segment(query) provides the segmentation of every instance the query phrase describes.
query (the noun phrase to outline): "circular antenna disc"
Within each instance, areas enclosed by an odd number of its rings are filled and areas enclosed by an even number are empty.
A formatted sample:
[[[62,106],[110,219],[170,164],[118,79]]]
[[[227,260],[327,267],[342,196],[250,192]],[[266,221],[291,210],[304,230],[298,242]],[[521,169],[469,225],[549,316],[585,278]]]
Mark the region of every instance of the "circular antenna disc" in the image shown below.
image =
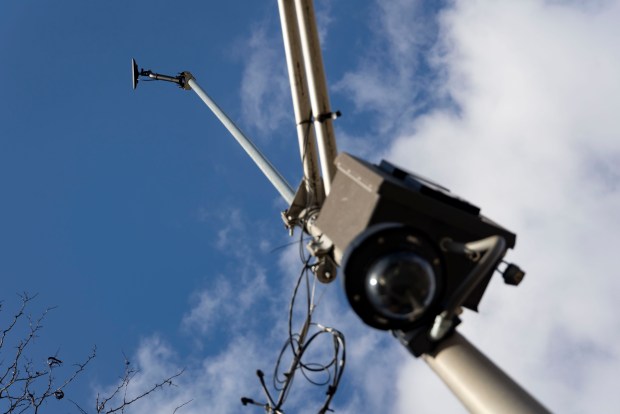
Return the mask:
[[[132,86],[134,90],[136,89],[138,82],[139,73],[137,64],[135,60],[135,59],[132,58]]]

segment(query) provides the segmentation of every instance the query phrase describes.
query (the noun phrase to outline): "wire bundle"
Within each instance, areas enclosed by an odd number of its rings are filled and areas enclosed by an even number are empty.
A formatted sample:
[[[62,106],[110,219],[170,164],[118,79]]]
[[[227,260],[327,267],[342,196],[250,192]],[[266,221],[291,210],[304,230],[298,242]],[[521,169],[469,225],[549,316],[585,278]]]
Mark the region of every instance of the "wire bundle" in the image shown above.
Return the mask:
[[[263,407],[269,413],[283,413],[282,408],[290,392],[295,375],[299,371],[310,384],[321,387],[326,387],[326,398],[318,413],[323,414],[331,410],[329,406],[337,390],[344,370],[346,358],[345,341],[344,335],[336,329],[324,326],[312,321],[312,317],[317,305],[314,300],[316,284],[316,278],[312,273],[312,269],[315,264],[311,262],[313,256],[306,256],[303,246],[303,232],[299,241],[300,255],[303,265],[292,294],[288,314],[288,336],[278,356],[274,370],[272,387],[278,394],[278,399],[273,398],[265,382],[263,371],[257,371],[257,375],[268,401],[267,403],[258,403],[251,399],[243,397],[240,401],[245,405],[250,404]],[[306,361],[308,351],[323,335],[330,335],[332,339],[332,357],[326,362]],[[293,332],[293,322],[295,305],[301,286],[305,286],[306,296],[303,325],[299,332]],[[291,365],[286,369],[283,364],[287,355],[292,355]]]

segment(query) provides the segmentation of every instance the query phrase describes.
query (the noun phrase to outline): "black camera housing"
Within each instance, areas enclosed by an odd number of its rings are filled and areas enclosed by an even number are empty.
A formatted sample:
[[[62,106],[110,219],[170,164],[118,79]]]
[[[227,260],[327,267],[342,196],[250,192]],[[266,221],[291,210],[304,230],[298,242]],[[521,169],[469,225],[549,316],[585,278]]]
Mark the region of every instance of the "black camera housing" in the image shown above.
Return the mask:
[[[350,288],[366,278],[364,272],[368,265],[359,265],[355,262],[372,263],[372,254],[378,257],[386,251],[364,247],[364,252],[359,255],[359,248],[364,245],[364,232],[371,227],[389,224],[402,226],[424,244],[427,251],[432,251],[439,268],[441,291],[433,308],[440,310],[443,304],[460,285],[476,264],[472,258],[456,252],[447,251],[441,248],[442,241],[446,239],[461,243],[465,243],[496,235],[505,239],[506,249],[515,247],[516,235],[481,215],[478,207],[453,194],[449,190],[383,160],[379,165],[374,165],[343,152],[335,159],[336,172],[330,192],[321,209],[315,225],[334,243],[334,259],[342,266],[345,286],[349,300],[355,311],[366,323],[379,329],[412,329],[430,320],[433,315],[408,323],[377,322],[365,301],[355,303],[349,295],[352,290],[359,292],[359,288]],[[476,310],[496,266],[494,266],[461,305],[472,310]]]

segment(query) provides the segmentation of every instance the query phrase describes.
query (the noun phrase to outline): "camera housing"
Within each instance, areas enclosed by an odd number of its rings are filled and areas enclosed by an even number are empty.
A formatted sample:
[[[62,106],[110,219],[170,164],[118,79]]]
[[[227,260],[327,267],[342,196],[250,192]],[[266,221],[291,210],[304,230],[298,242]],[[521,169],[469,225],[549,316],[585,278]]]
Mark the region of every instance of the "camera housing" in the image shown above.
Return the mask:
[[[385,161],[376,166],[343,152],[335,160],[336,171],[331,190],[318,215],[316,225],[334,245],[334,259],[342,267],[344,283],[348,299],[356,313],[369,325],[384,330],[396,329],[406,330],[429,324],[474,267],[477,259],[442,247],[442,243],[447,240],[463,243],[498,235],[505,240],[506,249],[515,247],[516,235],[481,215],[478,207],[453,194],[448,189]],[[417,277],[424,279],[424,273],[432,273],[435,280],[433,296],[425,299],[422,313],[416,311],[392,314],[379,304],[388,300],[385,294],[378,302],[368,287],[371,268],[391,254],[416,256],[426,271],[409,271]],[[463,302],[462,306],[476,311],[498,261]]]

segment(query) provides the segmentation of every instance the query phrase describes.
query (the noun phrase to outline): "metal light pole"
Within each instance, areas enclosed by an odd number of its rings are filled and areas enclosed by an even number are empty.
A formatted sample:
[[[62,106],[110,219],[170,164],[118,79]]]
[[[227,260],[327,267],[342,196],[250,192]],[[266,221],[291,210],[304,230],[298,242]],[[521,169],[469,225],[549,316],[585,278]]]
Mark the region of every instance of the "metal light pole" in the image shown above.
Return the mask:
[[[337,151],[332,122],[335,114],[331,112],[326,79],[324,72],[322,56],[316,23],[314,9],[312,0],[295,0],[294,7],[292,0],[283,0],[284,8],[294,8],[297,18],[297,23],[305,70],[307,78],[309,95],[311,103],[314,123],[318,144],[318,148],[321,159],[321,166],[323,177],[323,183],[326,195],[330,193],[331,183],[335,172],[334,161]],[[299,46],[290,45],[291,50]],[[293,36],[289,40],[295,40]]]
[[[278,0],[278,4],[284,41],[286,59],[293,102],[293,106],[298,137],[300,153],[303,167],[305,189],[310,198],[309,204],[320,206],[324,200],[325,194],[323,187],[323,182],[320,174],[315,135],[315,130],[313,126],[313,112],[311,108],[306,70],[302,53],[300,33],[296,21],[297,17],[294,3],[286,0]]]
[[[450,389],[470,412],[475,413],[493,414],[502,413],[546,413],[550,412],[530,395],[460,334],[456,331],[453,335],[440,342],[436,350],[422,356],[425,361]]]

